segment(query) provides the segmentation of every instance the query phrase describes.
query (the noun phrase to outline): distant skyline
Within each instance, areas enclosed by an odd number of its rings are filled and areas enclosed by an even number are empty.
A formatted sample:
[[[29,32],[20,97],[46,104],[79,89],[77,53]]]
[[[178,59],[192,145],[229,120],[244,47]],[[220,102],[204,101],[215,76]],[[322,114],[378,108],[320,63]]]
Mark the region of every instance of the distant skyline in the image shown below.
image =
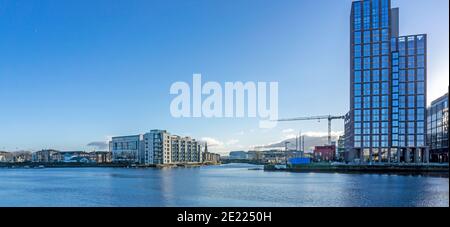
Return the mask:
[[[288,117],[345,114],[349,108],[349,24],[351,0],[251,0],[245,1],[173,0],[97,1],[0,0],[0,150],[36,150],[50,148],[65,150],[91,150],[90,142],[100,146],[112,136],[145,133],[152,129],[166,129],[175,134],[189,136],[208,141],[208,150],[224,154],[231,150],[246,150],[252,147],[275,143],[294,136],[300,131],[314,137],[326,136],[327,121],[281,122],[274,129],[259,129],[257,118],[227,119],[203,119],[171,118],[169,106],[173,96],[168,93],[171,83],[178,81],[191,82],[193,73],[201,73],[204,81],[279,81],[279,117]],[[393,7],[400,7],[400,34],[428,34],[428,103],[447,92],[449,81],[449,0],[392,0]],[[333,121],[333,131],[336,136],[343,131],[343,121]]]

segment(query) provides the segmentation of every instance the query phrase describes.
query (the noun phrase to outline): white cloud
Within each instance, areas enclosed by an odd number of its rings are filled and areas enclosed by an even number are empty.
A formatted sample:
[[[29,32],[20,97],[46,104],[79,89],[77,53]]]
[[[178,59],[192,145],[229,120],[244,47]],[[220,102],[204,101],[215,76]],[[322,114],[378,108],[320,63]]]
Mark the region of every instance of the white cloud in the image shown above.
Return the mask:
[[[320,132],[308,131],[310,132],[306,132],[302,133],[302,135],[310,137],[323,137],[328,136],[328,132]],[[331,134],[332,137],[337,137],[344,134],[344,132],[342,131],[332,131]]]
[[[228,145],[234,145],[238,143],[240,141],[236,139],[232,139],[228,141],[227,140],[226,145],[230,146]]]
[[[286,129],[282,130],[282,133],[290,133],[294,132],[294,129],[288,128],[290,129]]]
[[[208,147],[221,146],[225,145],[224,144],[223,142],[214,138],[208,137],[203,137],[200,139],[202,142],[206,142],[208,145]]]

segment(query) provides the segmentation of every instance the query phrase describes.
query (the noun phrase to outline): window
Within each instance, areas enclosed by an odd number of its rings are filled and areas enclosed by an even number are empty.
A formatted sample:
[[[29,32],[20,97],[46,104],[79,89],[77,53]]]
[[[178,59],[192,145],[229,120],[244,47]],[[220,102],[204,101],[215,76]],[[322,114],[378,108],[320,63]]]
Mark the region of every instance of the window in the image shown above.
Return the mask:
[[[370,84],[368,83],[366,84],[364,84],[364,88],[363,91],[364,95],[370,95],[371,94],[370,90],[371,92]]]
[[[391,41],[391,51],[397,51],[397,39],[396,38],[392,38]]]
[[[415,37],[413,36],[411,36],[407,38],[408,42],[407,40],[408,44],[408,55],[415,55]]]
[[[380,106],[384,107],[388,107],[389,101],[388,96],[384,95],[382,97],[382,105]]]
[[[389,41],[389,30],[387,29],[382,29],[381,32],[381,38],[383,42]]]
[[[364,31],[364,43],[370,43],[371,41],[371,32],[369,31]]]
[[[372,52],[374,56],[378,56],[380,53],[380,45],[377,43],[373,44],[372,47],[373,48]]]
[[[388,56],[382,56],[381,61],[382,68],[388,68],[389,66],[389,60]]]
[[[355,84],[354,86],[354,90],[355,96],[361,96],[361,84]]]
[[[372,81],[377,82],[380,80],[379,75],[379,70],[372,70]]]
[[[357,83],[361,83],[361,71],[355,71],[354,74],[354,82]]]
[[[417,58],[417,67],[423,68],[424,66],[425,68],[425,59],[424,55],[418,55]]]
[[[369,57],[365,57],[364,60],[364,66],[363,64],[364,68],[365,69],[370,69],[371,65],[371,58]]]
[[[420,81],[424,81],[425,79],[425,73],[424,69],[417,69],[417,80]]]
[[[373,93],[372,91],[373,95],[379,95],[380,94],[379,87],[379,83],[373,83],[372,87]]]
[[[400,69],[402,69],[406,68],[406,58],[404,57],[400,57],[399,60],[399,65]]]
[[[382,75],[381,80],[384,81],[388,81],[389,77],[389,73],[388,69],[383,69],[382,71]]]
[[[372,60],[372,68],[379,68],[380,67],[379,62],[379,57],[373,57]]]
[[[389,54],[389,46],[388,42],[383,42],[382,45],[381,50],[382,48],[382,53],[380,54],[385,55]]]
[[[408,59],[408,68],[414,68],[415,66],[415,57],[413,56],[409,56]]]
[[[361,46],[359,45],[355,45],[354,48],[354,56],[357,57],[361,57]]]
[[[417,39],[417,54],[424,54],[425,52],[425,37],[422,35],[420,35],[416,37]]]
[[[371,10],[370,5],[371,7],[370,3],[372,2],[368,1],[364,1],[363,4],[364,23],[364,29],[370,29],[370,24],[371,26],[370,22]]]
[[[408,81],[415,81],[415,70],[414,69],[410,69],[409,71],[408,69]]]
[[[371,81],[370,76],[370,72],[371,71],[367,70],[365,71],[364,72],[364,82],[366,82],[366,83]]]
[[[357,44],[361,44],[361,32],[357,31],[359,32],[354,32],[354,43]]]
[[[400,37],[398,41],[399,41],[398,45],[399,51],[400,56],[405,56],[406,54],[406,41],[404,37]]]
[[[425,87],[424,82],[418,82],[417,85],[417,94],[425,94]]]
[[[417,95],[417,107],[419,107],[424,108],[425,106],[425,96],[423,95]]]
[[[354,69],[357,70],[361,70],[361,58],[355,58],[354,61]]]
[[[380,40],[380,31],[378,30],[372,30],[372,41],[375,42],[379,42]]]
[[[380,93],[384,94],[388,94],[389,90],[389,87],[387,82],[383,82],[382,85],[382,92]]]
[[[415,83],[413,82],[409,82],[408,85],[408,94],[415,94]]]
[[[370,56],[371,51],[370,46],[372,45],[368,44],[365,44],[364,47],[364,55],[365,57]]]

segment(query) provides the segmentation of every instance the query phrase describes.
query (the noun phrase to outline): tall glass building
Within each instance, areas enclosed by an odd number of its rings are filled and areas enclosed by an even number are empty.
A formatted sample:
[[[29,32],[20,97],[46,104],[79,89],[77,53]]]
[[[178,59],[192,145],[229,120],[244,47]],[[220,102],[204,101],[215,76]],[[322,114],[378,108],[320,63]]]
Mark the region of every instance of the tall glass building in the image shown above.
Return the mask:
[[[391,0],[360,0],[352,2],[351,19],[351,49],[350,78],[351,106],[346,127],[350,136],[346,136],[347,149],[352,153],[349,157],[357,158],[363,162],[428,162],[428,151],[425,144],[426,128],[425,120],[426,114],[426,35],[399,36],[399,8],[391,8]]]
[[[448,115],[449,117],[448,93],[444,95],[433,101],[428,109],[428,113],[427,128],[428,129],[427,144],[430,148],[430,157],[432,162],[449,162],[448,156],[449,152],[449,120]]]

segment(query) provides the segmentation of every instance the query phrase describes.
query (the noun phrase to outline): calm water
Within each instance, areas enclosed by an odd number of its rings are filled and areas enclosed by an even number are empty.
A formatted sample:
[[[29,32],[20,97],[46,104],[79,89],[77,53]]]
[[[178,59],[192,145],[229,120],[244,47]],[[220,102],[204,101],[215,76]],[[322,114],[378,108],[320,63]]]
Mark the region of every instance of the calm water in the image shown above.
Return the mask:
[[[285,172],[267,172],[247,169],[255,166],[238,164],[196,168],[148,169],[86,168],[11,169],[0,169],[0,206],[449,206],[449,179],[436,177],[358,174],[291,173]]]

